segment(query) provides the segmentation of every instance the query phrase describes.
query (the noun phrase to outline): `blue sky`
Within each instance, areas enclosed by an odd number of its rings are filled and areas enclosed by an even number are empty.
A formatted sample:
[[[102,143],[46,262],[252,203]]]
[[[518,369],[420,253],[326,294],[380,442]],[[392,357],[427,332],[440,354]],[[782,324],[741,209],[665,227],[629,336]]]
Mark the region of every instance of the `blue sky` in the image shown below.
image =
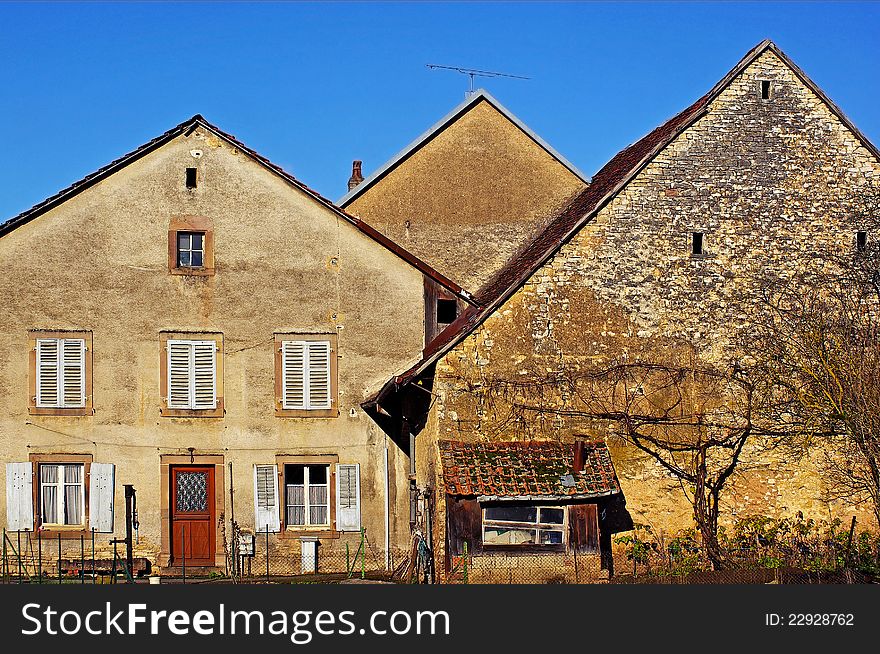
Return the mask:
[[[426,64],[445,64],[525,75],[531,80],[484,79],[480,84],[586,174],[594,174],[612,155],[702,95],[752,47],[766,37],[773,39],[845,112],[875,144],[880,142],[880,3],[307,3],[197,3],[0,4],[0,135],[5,148],[0,161],[0,221],[5,220],[198,112],[333,200],[344,194],[352,159],[362,159],[368,175],[463,100],[468,78],[453,72],[428,70]]]

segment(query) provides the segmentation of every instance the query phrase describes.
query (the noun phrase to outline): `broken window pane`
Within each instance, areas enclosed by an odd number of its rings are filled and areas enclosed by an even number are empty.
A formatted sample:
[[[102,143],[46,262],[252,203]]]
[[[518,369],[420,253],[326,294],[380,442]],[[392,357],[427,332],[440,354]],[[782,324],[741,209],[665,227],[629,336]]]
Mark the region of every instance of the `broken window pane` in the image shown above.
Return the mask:
[[[540,515],[539,522],[545,524],[563,524],[564,516],[564,509],[560,508],[545,508],[540,508]]]
[[[533,530],[495,526],[486,526],[484,533],[483,543],[487,545],[512,545],[535,544],[535,531]]]

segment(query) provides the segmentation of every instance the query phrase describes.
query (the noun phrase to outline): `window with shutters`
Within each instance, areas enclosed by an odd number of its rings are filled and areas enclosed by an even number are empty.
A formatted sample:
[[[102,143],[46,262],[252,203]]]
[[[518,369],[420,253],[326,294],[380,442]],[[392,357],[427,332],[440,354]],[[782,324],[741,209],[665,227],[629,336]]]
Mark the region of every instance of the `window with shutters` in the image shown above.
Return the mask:
[[[32,469],[32,478],[34,509],[34,529],[42,530],[44,539],[50,532],[73,537],[88,532],[90,521],[89,513],[90,509],[91,475],[92,459],[91,455],[68,454],[41,454],[29,456]]]
[[[92,384],[92,333],[83,331],[30,331],[29,336],[29,413],[35,415],[91,415],[93,411]]]
[[[177,216],[172,219],[169,226],[168,239],[168,262],[169,272],[173,274],[202,276],[214,274],[214,234],[212,222],[209,218],[202,216]]]
[[[334,417],[338,415],[337,391],[338,386],[337,371],[337,334],[275,334],[275,392],[276,397],[275,414],[280,417]]]
[[[162,403],[161,412],[163,416],[194,417],[222,417],[224,413],[222,385],[222,334],[192,334],[163,332],[160,336],[161,364],[160,370]]]
[[[304,456],[278,455],[276,459],[277,470],[279,474],[280,530],[282,537],[289,536],[294,537],[303,532],[334,538],[339,536],[337,523],[338,509],[337,505],[338,457],[333,455]],[[255,505],[259,519],[260,509],[258,495]],[[257,470],[257,490],[259,495],[259,469]]]

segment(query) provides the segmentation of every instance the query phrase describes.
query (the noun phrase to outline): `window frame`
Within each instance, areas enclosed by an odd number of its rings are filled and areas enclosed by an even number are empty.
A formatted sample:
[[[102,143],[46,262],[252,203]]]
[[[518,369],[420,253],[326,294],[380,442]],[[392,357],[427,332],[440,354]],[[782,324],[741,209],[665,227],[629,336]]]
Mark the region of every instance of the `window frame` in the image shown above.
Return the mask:
[[[91,331],[81,330],[29,330],[28,335],[29,358],[28,363],[28,413],[32,415],[53,416],[86,416],[94,414],[93,391],[93,336]],[[38,406],[37,395],[37,376],[38,372],[37,351],[37,340],[62,339],[85,341],[83,383],[84,404],[80,406]]]
[[[567,505],[544,504],[539,502],[509,504],[511,506],[536,508],[536,522],[529,522],[506,520],[486,519],[486,510],[500,507],[505,505],[493,503],[480,505],[481,515],[480,534],[482,546],[488,549],[519,551],[534,549],[542,551],[550,551],[563,550],[568,546],[569,536],[569,511]],[[486,541],[486,527],[495,527],[507,528],[535,532],[535,542],[517,544],[499,543],[490,543]],[[563,523],[555,524],[538,521],[541,509],[563,510]],[[543,543],[539,542],[541,531],[548,531],[561,532],[561,543]]]
[[[90,518],[89,511],[90,489],[92,454],[30,454],[29,459],[32,466],[32,482],[34,514],[34,531],[40,531],[43,538],[52,537],[73,538],[90,534],[89,528]],[[42,522],[42,485],[40,468],[44,465],[73,465],[78,464],[83,466],[81,499],[83,503],[81,524],[69,525]]]
[[[338,538],[341,533],[337,531],[336,518],[336,466],[340,458],[336,455],[276,455],[276,463],[278,476],[280,526],[279,537],[292,539],[304,535],[325,538]],[[286,465],[317,465],[326,466],[328,470],[328,525],[287,525],[287,494]]]
[[[169,272],[174,275],[211,276],[215,275],[214,250],[214,233],[212,221],[204,216],[175,216],[170,219],[168,234],[168,264]],[[199,267],[183,266],[178,266],[178,236],[179,232],[203,233],[203,265]]]
[[[164,417],[184,417],[221,418],[225,415],[223,374],[224,356],[222,333],[212,332],[160,332],[159,344],[160,364],[160,415]],[[214,384],[215,407],[198,409],[170,407],[168,403],[169,379],[168,344],[175,341],[190,342],[204,342],[211,341],[215,343],[214,362],[215,375]]]
[[[275,417],[323,418],[338,417],[339,413],[338,392],[338,335],[334,333],[312,333],[308,334],[291,332],[276,332],[274,336],[275,399]],[[330,407],[313,409],[305,408],[284,408],[284,386],[285,376],[284,371],[283,342],[309,342],[324,341],[330,344],[329,368],[330,384]]]

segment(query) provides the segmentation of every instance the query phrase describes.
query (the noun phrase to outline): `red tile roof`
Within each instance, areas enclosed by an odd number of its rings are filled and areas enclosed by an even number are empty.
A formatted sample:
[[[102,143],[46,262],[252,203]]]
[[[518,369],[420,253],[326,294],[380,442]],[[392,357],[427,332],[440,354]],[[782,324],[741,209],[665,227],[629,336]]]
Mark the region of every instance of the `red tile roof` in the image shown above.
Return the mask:
[[[209,122],[197,114],[145,144],[126,154],[18,215],[0,223],[0,237],[55,207],[172,140],[182,134],[188,134],[200,126],[219,137],[248,155],[259,164],[272,171],[319,202],[351,224],[364,234],[467,302],[473,304],[473,297],[458,285],[360,219],[346,212],[332,202],[301,182],[292,175],[253,150],[237,139]]]
[[[573,475],[573,486],[564,485],[561,478],[573,472],[574,444],[546,441],[465,443],[458,441],[440,440],[439,444],[442,469],[442,478],[447,494],[505,499],[522,498],[587,498],[619,493],[620,487],[608,449],[603,442],[584,441],[586,457],[583,471]]]
[[[385,397],[418,378],[449,351],[461,342],[511,296],[545,263],[609,202],[661,151],[686,129],[706,113],[710,104],[732,80],[766,50],[772,51],[815,93],[874,156],[880,159],[880,151],[860,132],[834,103],[771,41],[765,40],[754,48],[706,94],[684,110],[617,154],[592,179],[591,184],[551,221],[544,231],[515,255],[480,289],[474,294],[475,306],[470,306],[426,347],[421,360],[405,372],[388,381],[383,388],[362,404],[366,407],[377,405]]]

